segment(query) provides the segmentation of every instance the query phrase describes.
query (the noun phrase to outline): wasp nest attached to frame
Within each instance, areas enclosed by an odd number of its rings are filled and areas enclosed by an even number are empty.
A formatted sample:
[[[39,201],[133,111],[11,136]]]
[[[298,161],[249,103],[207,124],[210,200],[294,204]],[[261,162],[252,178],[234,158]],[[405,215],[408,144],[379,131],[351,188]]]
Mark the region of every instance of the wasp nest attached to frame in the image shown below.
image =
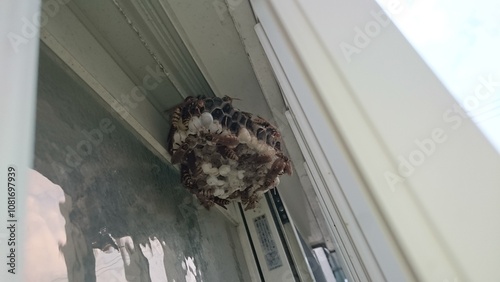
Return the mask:
[[[240,199],[245,206],[245,210],[255,208],[256,204],[268,190],[277,186],[280,181],[279,176],[285,173],[292,175],[291,161],[281,151],[281,135],[277,128],[261,117],[234,108],[230,97],[203,98],[187,97],[180,105],[176,107],[171,119],[172,123],[168,140],[168,149],[173,164],[180,164],[182,184],[191,192],[196,195],[202,205],[208,209],[215,204],[225,207],[232,200]]]

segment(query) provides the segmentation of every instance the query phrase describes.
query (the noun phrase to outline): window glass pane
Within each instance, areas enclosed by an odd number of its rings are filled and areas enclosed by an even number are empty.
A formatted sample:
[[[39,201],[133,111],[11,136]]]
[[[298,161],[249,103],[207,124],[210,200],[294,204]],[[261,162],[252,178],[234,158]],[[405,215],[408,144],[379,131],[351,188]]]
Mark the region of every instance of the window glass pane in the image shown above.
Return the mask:
[[[58,247],[64,258],[69,281],[123,281],[124,277],[130,281],[175,281],[248,281],[248,271],[238,262],[243,261],[241,247],[235,227],[215,210],[208,211],[198,205],[190,194],[181,185],[178,171],[152,153],[111,113],[100,103],[98,96],[44,46],[42,46],[39,68],[35,155],[35,170],[44,175],[37,178],[46,180],[38,185],[57,192],[57,199],[44,199],[40,196],[31,207],[54,206],[54,202],[63,201],[59,207],[65,222],[64,228],[66,240],[62,239]],[[65,271],[59,271],[54,279],[59,278]],[[60,216],[54,214],[54,220],[60,221]],[[42,260],[48,257],[41,254],[38,259]],[[33,239],[37,240],[44,240],[41,236]]]
[[[495,0],[461,1],[442,0],[438,1],[424,0],[377,0],[398,27],[436,74],[466,112],[466,116],[475,122],[495,147],[500,152],[500,71],[498,65],[500,58],[500,2]]]

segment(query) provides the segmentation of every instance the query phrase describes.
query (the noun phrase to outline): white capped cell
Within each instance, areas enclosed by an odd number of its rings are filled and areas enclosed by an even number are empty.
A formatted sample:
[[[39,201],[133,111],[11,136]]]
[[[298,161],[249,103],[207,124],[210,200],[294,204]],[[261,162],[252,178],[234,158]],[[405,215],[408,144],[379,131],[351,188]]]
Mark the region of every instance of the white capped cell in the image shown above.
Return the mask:
[[[237,174],[238,178],[238,179],[243,180],[243,179],[245,175],[245,170],[238,170]]]
[[[191,118],[188,124],[188,127],[190,132],[197,133],[201,128],[202,127],[201,122],[199,118],[195,116]]]
[[[238,189],[243,185],[240,184],[242,184],[239,179],[235,178],[229,178],[228,181],[228,183],[231,188]]]
[[[213,176],[219,175],[219,170],[217,168],[213,167],[209,170],[209,174]]]
[[[178,130],[177,132],[179,132],[180,137],[180,141],[183,142],[184,142],[184,141],[187,137],[187,133],[186,131],[182,131]]]
[[[238,138],[240,143],[245,144],[251,141],[252,137],[249,132],[246,128],[241,128],[238,134]]]
[[[205,112],[201,114],[200,118],[200,122],[203,127],[208,128],[213,122],[213,118],[211,114],[207,112]]]
[[[176,143],[180,144],[181,142],[181,137],[179,131],[176,131],[174,134],[173,138],[173,142]]]
[[[221,165],[219,168],[219,174],[223,176],[226,176],[231,170],[231,169],[229,165]]]
[[[212,164],[210,163],[204,162],[201,166],[204,173],[206,174],[210,174],[210,170],[212,169]]]
[[[206,181],[209,186],[216,186],[218,182],[218,179],[214,176],[209,176]]]
[[[224,189],[220,188],[216,188],[214,191],[214,194],[213,195],[217,197],[224,195],[225,192]]]

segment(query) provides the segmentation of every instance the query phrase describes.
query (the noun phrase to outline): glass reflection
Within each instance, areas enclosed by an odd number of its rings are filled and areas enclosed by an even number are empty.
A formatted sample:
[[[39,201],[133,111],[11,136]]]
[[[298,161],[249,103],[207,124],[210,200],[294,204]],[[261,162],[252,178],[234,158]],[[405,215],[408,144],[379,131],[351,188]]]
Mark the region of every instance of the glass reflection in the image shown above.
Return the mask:
[[[66,263],[60,251],[60,247],[66,244],[65,219],[60,210],[59,204],[65,202],[65,198],[64,193],[60,186],[54,184],[44,176],[34,170],[30,170],[28,177],[27,205],[29,208],[26,213],[26,262],[26,269],[30,269],[25,273],[27,281],[67,281],[68,277]]]

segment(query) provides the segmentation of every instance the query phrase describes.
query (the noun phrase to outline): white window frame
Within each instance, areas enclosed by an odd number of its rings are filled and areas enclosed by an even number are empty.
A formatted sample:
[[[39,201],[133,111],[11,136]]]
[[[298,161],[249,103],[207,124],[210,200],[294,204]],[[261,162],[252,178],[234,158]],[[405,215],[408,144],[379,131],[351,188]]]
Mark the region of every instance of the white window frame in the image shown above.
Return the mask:
[[[432,139],[436,132],[448,126],[442,115],[455,104],[452,97],[391,21],[377,21],[376,15],[385,15],[374,0],[343,1],[339,0],[310,0],[278,1],[252,0],[252,5],[269,45],[260,37],[289,104],[292,119],[297,120],[296,136],[302,136],[305,158],[311,157],[307,163],[319,187],[325,185],[326,189],[319,189],[324,208],[332,218],[338,217],[333,232],[337,239],[346,233],[352,240],[341,241],[345,248],[344,259],[351,277],[356,281],[454,281],[473,280],[482,281],[499,279],[499,274],[492,262],[500,260],[499,245],[500,226],[495,218],[500,212],[499,172],[500,162],[497,153],[471,121],[463,118],[460,129],[446,131],[446,142],[425,159],[425,163],[395,185],[389,185],[386,172],[398,172],[402,157],[417,151],[415,140]],[[372,28],[379,26],[373,30],[365,46],[357,46],[354,41],[358,28]],[[358,48],[352,54],[346,53],[345,44]],[[273,65],[272,52],[278,60]],[[280,68],[286,77],[280,79]],[[462,212],[466,206],[471,212]]]
[[[319,198],[322,209],[336,243],[337,250],[341,255],[344,270],[350,281],[366,281],[371,279],[375,281],[383,281],[384,277],[379,268],[367,243],[360,225],[356,223],[355,213],[349,209],[349,203],[340,187],[340,183],[334,171],[343,171],[349,186],[359,186],[358,180],[346,169],[350,164],[339,148],[339,139],[334,132],[324,132],[323,136],[319,136],[318,132],[327,127],[326,123],[319,115],[318,111],[307,97],[311,95],[312,90],[301,78],[298,66],[293,61],[289,60],[282,67],[260,23],[256,27],[256,31],[274,70],[289,110],[285,114],[306,161],[304,165]],[[332,168],[328,163],[327,154],[322,149],[326,146],[321,146],[321,141],[332,149],[336,160],[336,166]],[[372,216],[366,208],[367,202],[358,204],[359,209],[363,209],[367,216]],[[285,56],[291,56],[285,49],[280,49]],[[298,89],[303,96],[297,95],[294,89]],[[360,195],[351,195],[351,197],[361,199]],[[287,67],[288,73],[284,72],[283,67]],[[279,35],[274,34],[276,39]],[[394,260],[393,265],[398,263]]]
[[[26,268],[25,263],[24,226],[28,182],[28,173],[33,164],[34,136],[38,65],[39,29],[39,18],[37,17],[40,5],[40,0],[17,1],[13,0],[0,1],[0,9],[3,13],[0,22],[0,60],[2,67],[0,74],[0,84],[2,88],[0,107],[1,116],[0,121],[0,126],[2,133],[0,140],[0,180],[3,186],[0,204],[1,213],[0,219],[3,224],[15,224],[15,246],[8,243],[7,239],[12,238],[10,230],[4,227],[0,233],[0,253],[4,259],[0,271],[0,281],[24,281],[23,272]],[[17,222],[7,222],[8,218],[7,197],[8,170],[11,166],[15,168],[16,207],[14,215]],[[11,254],[13,248],[16,258],[15,265],[11,266],[7,265],[6,256]],[[7,272],[11,269],[15,274]]]

